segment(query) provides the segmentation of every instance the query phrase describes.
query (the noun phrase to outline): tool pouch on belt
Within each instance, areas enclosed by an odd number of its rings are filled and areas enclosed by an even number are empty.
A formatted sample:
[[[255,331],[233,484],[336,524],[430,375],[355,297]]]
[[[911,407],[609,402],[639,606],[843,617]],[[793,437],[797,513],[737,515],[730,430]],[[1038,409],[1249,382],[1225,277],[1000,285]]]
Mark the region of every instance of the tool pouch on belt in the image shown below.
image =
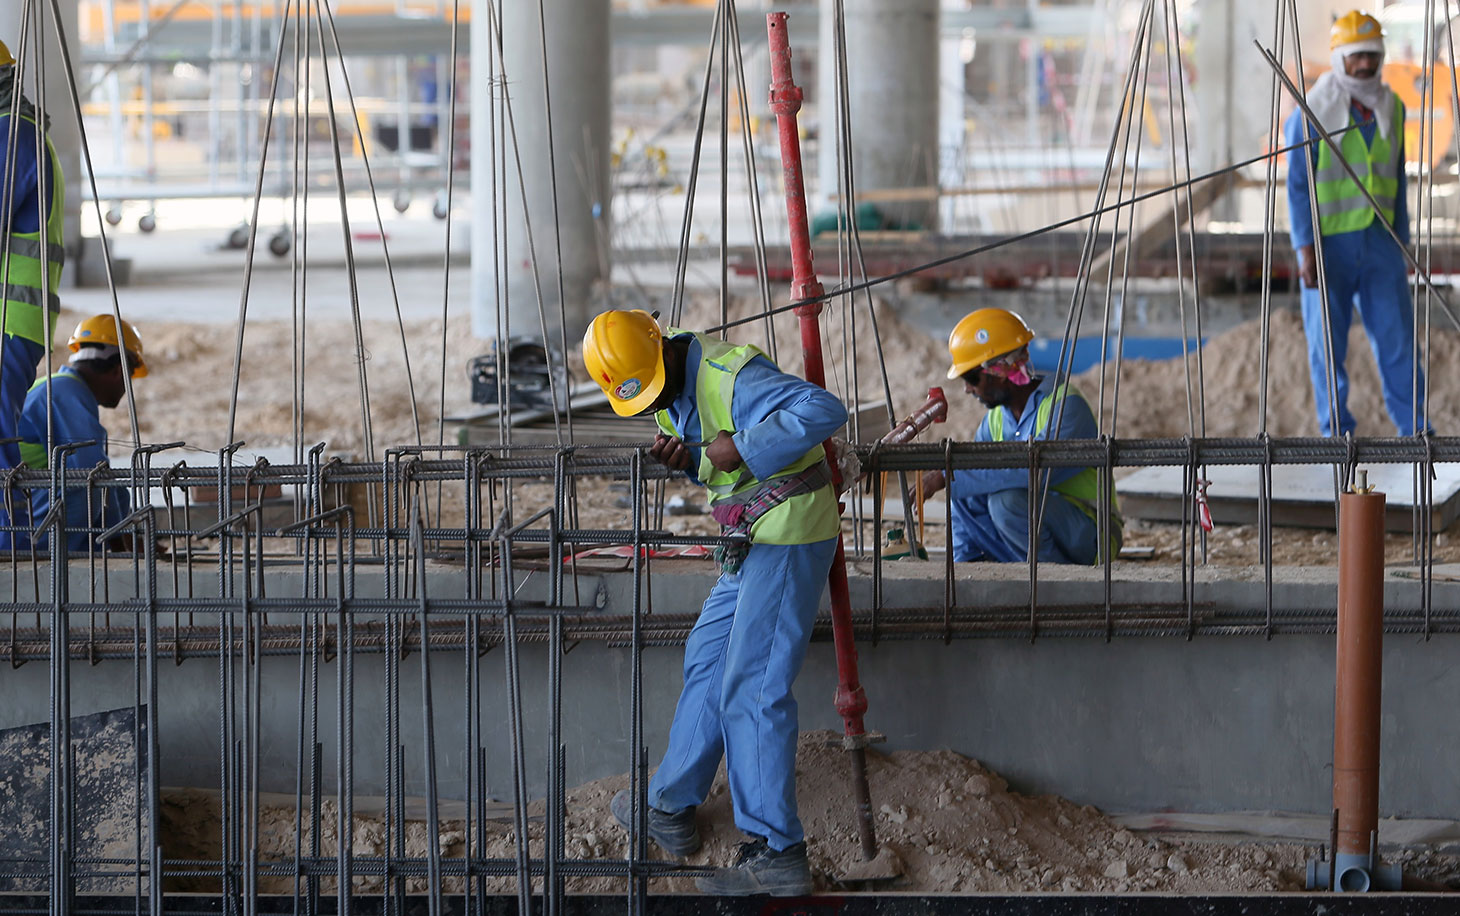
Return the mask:
[[[722,526],[722,535],[743,538],[744,542],[716,547],[714,556],[724,573],[733,574],[738,572],[749,550],[749,532],[754,523],[772,509],[794,496],[815,491],[831,484],[831,472],[824,460],[799,473],[769,480],[754,488],[719,500],[711,507],[711,514]]]

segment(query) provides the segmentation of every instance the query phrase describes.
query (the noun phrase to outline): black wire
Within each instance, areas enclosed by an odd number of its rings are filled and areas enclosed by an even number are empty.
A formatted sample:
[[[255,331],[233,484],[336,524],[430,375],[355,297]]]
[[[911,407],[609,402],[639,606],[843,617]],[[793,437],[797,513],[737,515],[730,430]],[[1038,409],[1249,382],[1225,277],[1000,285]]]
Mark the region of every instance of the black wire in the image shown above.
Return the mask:
[[[772,317],[809,304],[825,302],[941,266],[986,253],[1054,231],[1124,207],[1130,207],[1145,200],[1185,188],[1199,182],[1216,178],[1321,141],[1323,138],[1311,138],[1289,146],[1285,146],[1264,154],[1097,209],[991,243],[945,256],[865,281],[826,290],[820,295],[797,300],[769,311],[729,321],[702,329],[707,334]],[[1363,126],[1356,124],[1328,134],[1331,138]]]

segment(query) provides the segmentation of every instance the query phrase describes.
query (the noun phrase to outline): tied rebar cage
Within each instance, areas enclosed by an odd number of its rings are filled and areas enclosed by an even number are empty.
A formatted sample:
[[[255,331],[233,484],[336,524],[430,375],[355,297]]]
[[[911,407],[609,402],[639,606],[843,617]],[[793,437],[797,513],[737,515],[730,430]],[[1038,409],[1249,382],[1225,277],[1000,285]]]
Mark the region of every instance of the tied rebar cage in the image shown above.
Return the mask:
[[[4,748],[28,747],[45,797],[33,807],[39,825],[0,856],[0,890],[46,895],[43,908],[66,914],[94,893],[130,899],[136,912],[162,912],[175,890],[216,895],[231,912],[254,912],[265,898],[287,899],[304,912],[368,908],[405,913],[405,898],[425,895],[433,912],[502,894],[558,913],[575,881],[611,876],[641,911],[649,878],[693,876],[700,870],[653,858],[641,833],[618,858],[567,838],[574,814],[565,803],[576,742],[604,743],[622,754],[640,815],[646,806],[643,651],[684,643],[698,596],[679,593],[649,576],[661,548],[724,544],[728,538],[674,534],[652,527],[655,484],[669,474],[635,448],[586,446],[465,450],[393,449],[371,464],[326,460],[316,447],[305,464],[233,466],[226,448],[219,468],[166,465],[144,450],[129,469],[67,471],[58,507],[41,519],[26,519],[27,493],[59,484],[47,472],[14,471],[6,482],[13,534],[31,541],[0,564],[0,587],[9,592],[0,632],[13,724],[36,723]],[[1110,576],[1090,578],[1077,593],[1030,586],[1028,604],[959,603],[957,590],[984,573],[947,564],[942,606],[910,603],[894,589],[863,590],[853,621],[859,640],[1250,635],[1332,632],[1334,607],[1272,605],[1272,565],[1266,567],[1267,608],[1215,607],[1184,584],[1179,601],[1130,600]],[[1347,478],[1358,464],[1408,463],[1426,475],[1435,463],[1460,461],[1460,437],[1404,439],[1196,439],[886,446],[859,450],[867,472],[983,467],[1152,466],[1330,464]],[[110,530],[89,529],[80,553],[64,507],[128,487],[141,507]],[[627,524],[611,529],[572,528],[578,491],[595,483],[628,485]],[[1389,632],[1460,633],[1460,614],[1433,608],[1425,587],[1418,607],[1386,610]],[[563,720],[583,690],[616,691],[620,718],[589,734]],[[881,582],[884,562],[875,550],[853,558],[855,577]],[[609,561],[584,555],[589,547],[627,547]],[[675,566],[659,565],[660,582],[674,583]],[[97,547],[129,535],[126,552]],[[830,621],[821,619],[814,639],[830,639]],[[1035,563],[1035,583],[1058,574]]]

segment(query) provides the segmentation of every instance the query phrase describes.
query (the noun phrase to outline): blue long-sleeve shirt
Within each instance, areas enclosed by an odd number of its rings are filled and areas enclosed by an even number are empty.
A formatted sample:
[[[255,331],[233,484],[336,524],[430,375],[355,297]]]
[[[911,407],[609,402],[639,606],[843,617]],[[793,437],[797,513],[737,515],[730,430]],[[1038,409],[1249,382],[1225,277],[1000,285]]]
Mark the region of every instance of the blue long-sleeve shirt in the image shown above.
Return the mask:
[[[1029,398],[1020,417],[1016,420],[1006,407],[993,408],[1004,412],[1003,425],[1004,441],[1094,439],[1100,434],[1093,412],[1084,397],[1070,387],[1062,404],[1054,404],[1049,427],[1043,434],[1034,434],[1039,405],[1054,392],[1054,375],[1044,376]],[[1024,468],[977,468],[955,470],[949,496],[956,501],[1014,488],[1027,489],[1030,473]],[[1051,485],[1061,483],[1082,472],[1083,468],[1051,468],[1049,479]],[[975,434],[975,442],[993,442],[989,424],[992,410],[984,418]]]
[[[55,445],[95,440],[93,444],[68,453],[65,464],[68,469],[89,470],[108,461],[106,449],[107,431],[99,420],[99,404],[84,379],[68,365],[51,376],[50,393],[53,442],[47,439],[47,386],[44,379],[37,382],[27,395],[19,426],[19,434],[23,441],[46,444],[47,455]],[[129,493],[122,488],[102,487],[92,491],[92,515],[88,517],[86,488],[66,488],[67,547],[74,552],[84,552],[93,535],[79,529],[91,527],[105,529],[121,521],[130,511]],[[49,509],[51,493],[47,487],[30,490],[33,523],[39,523]],[[37,541],[38,548],[46,542],[42,539]]]
[[[1301,158],[1306,151],[1315,173],[1322,139],[1306,147],[1290,150],[1288,156],[1287,192],[1289,207],[1290,235],[1294,250],[1314,243],[1315,239],[1310,198],[1309,171]],[[1401,167],[1398,171],[1398,184],[1395,203],[1394,228],[1401,241],[1408,245],[1410,236],[1407,202],[1407,178],[1404,168],[1404,138],[1402,133],[1390,140],[1398,144]],[[1310,127],[1309,137],[1304,136],[1302,111],[1298,108],[1288,117],[1284,127],[1285,145],[1291,146],[1320,135]],[[1378,127],[1371,115],[1366,121],[1360,122],[1359,129],[1366,143],[1372,143]],[[1351,103],[1350,116],[1355,122],[1359,121],[1360,115]],[[1341,138],[1335,137],[1335,142],[1341,143]],[[1395,105],[1403,105],[1396,100]]]
[[[745,364],[736,375],[731,411],[735,429],[733,440],[743,462],[756,478],[764,480],[803,456],[845,423],[848,415],[842,403],[825,389],[781,371],[769,360],[758,355]],[[693,442],[700,438],[701,427],[695,393],[702,352],[700,344],[692,335],[679,335],[690,339],[683,390],[667,409],[670,420],[683,437]],[[698,483],[697,471],[701,450],[692,447],[689,476]]]
[[[10,116],[7,110],[0,118],[0,214],[9,211],[11,215],[11,231],[23,233],[38,232],[42,224],[43,209],[51,200],[54,192],[55,174],[50,168],[46,170],[44,194],[40,195],[36,126],[34,122],[25,118],[18,118],[14,148],[10,144]],[[13,204],[5,198],[5,175],[10,166],[6,163],[14,155],[14,199]]]

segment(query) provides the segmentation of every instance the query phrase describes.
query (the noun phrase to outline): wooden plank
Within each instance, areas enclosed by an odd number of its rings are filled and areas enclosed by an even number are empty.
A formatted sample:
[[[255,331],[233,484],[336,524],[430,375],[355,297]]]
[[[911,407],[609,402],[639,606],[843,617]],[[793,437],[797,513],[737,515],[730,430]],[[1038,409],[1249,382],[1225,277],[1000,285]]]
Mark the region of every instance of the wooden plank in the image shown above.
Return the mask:
[[[1177,190],[1171,195],[1160,195],[1135,205],[1135,229],[1121,238],[1114,246],[1097,250],[1090,272],[1091,276],[1104,276],[1112,260],[1120,271],[1126,263],[1126,250],[1129,245],[1132,264],[1150,256],[1167,242],[1197,214],[1202,213],[1227,194],[1234,186],[1234,172],[1192,185],[1189,206],[1186,192]],[[1118,211],[1121,225],[1129,225],[1130,215],[1124,210]],[[1173,220],[1173,195],[1175,216]]]

